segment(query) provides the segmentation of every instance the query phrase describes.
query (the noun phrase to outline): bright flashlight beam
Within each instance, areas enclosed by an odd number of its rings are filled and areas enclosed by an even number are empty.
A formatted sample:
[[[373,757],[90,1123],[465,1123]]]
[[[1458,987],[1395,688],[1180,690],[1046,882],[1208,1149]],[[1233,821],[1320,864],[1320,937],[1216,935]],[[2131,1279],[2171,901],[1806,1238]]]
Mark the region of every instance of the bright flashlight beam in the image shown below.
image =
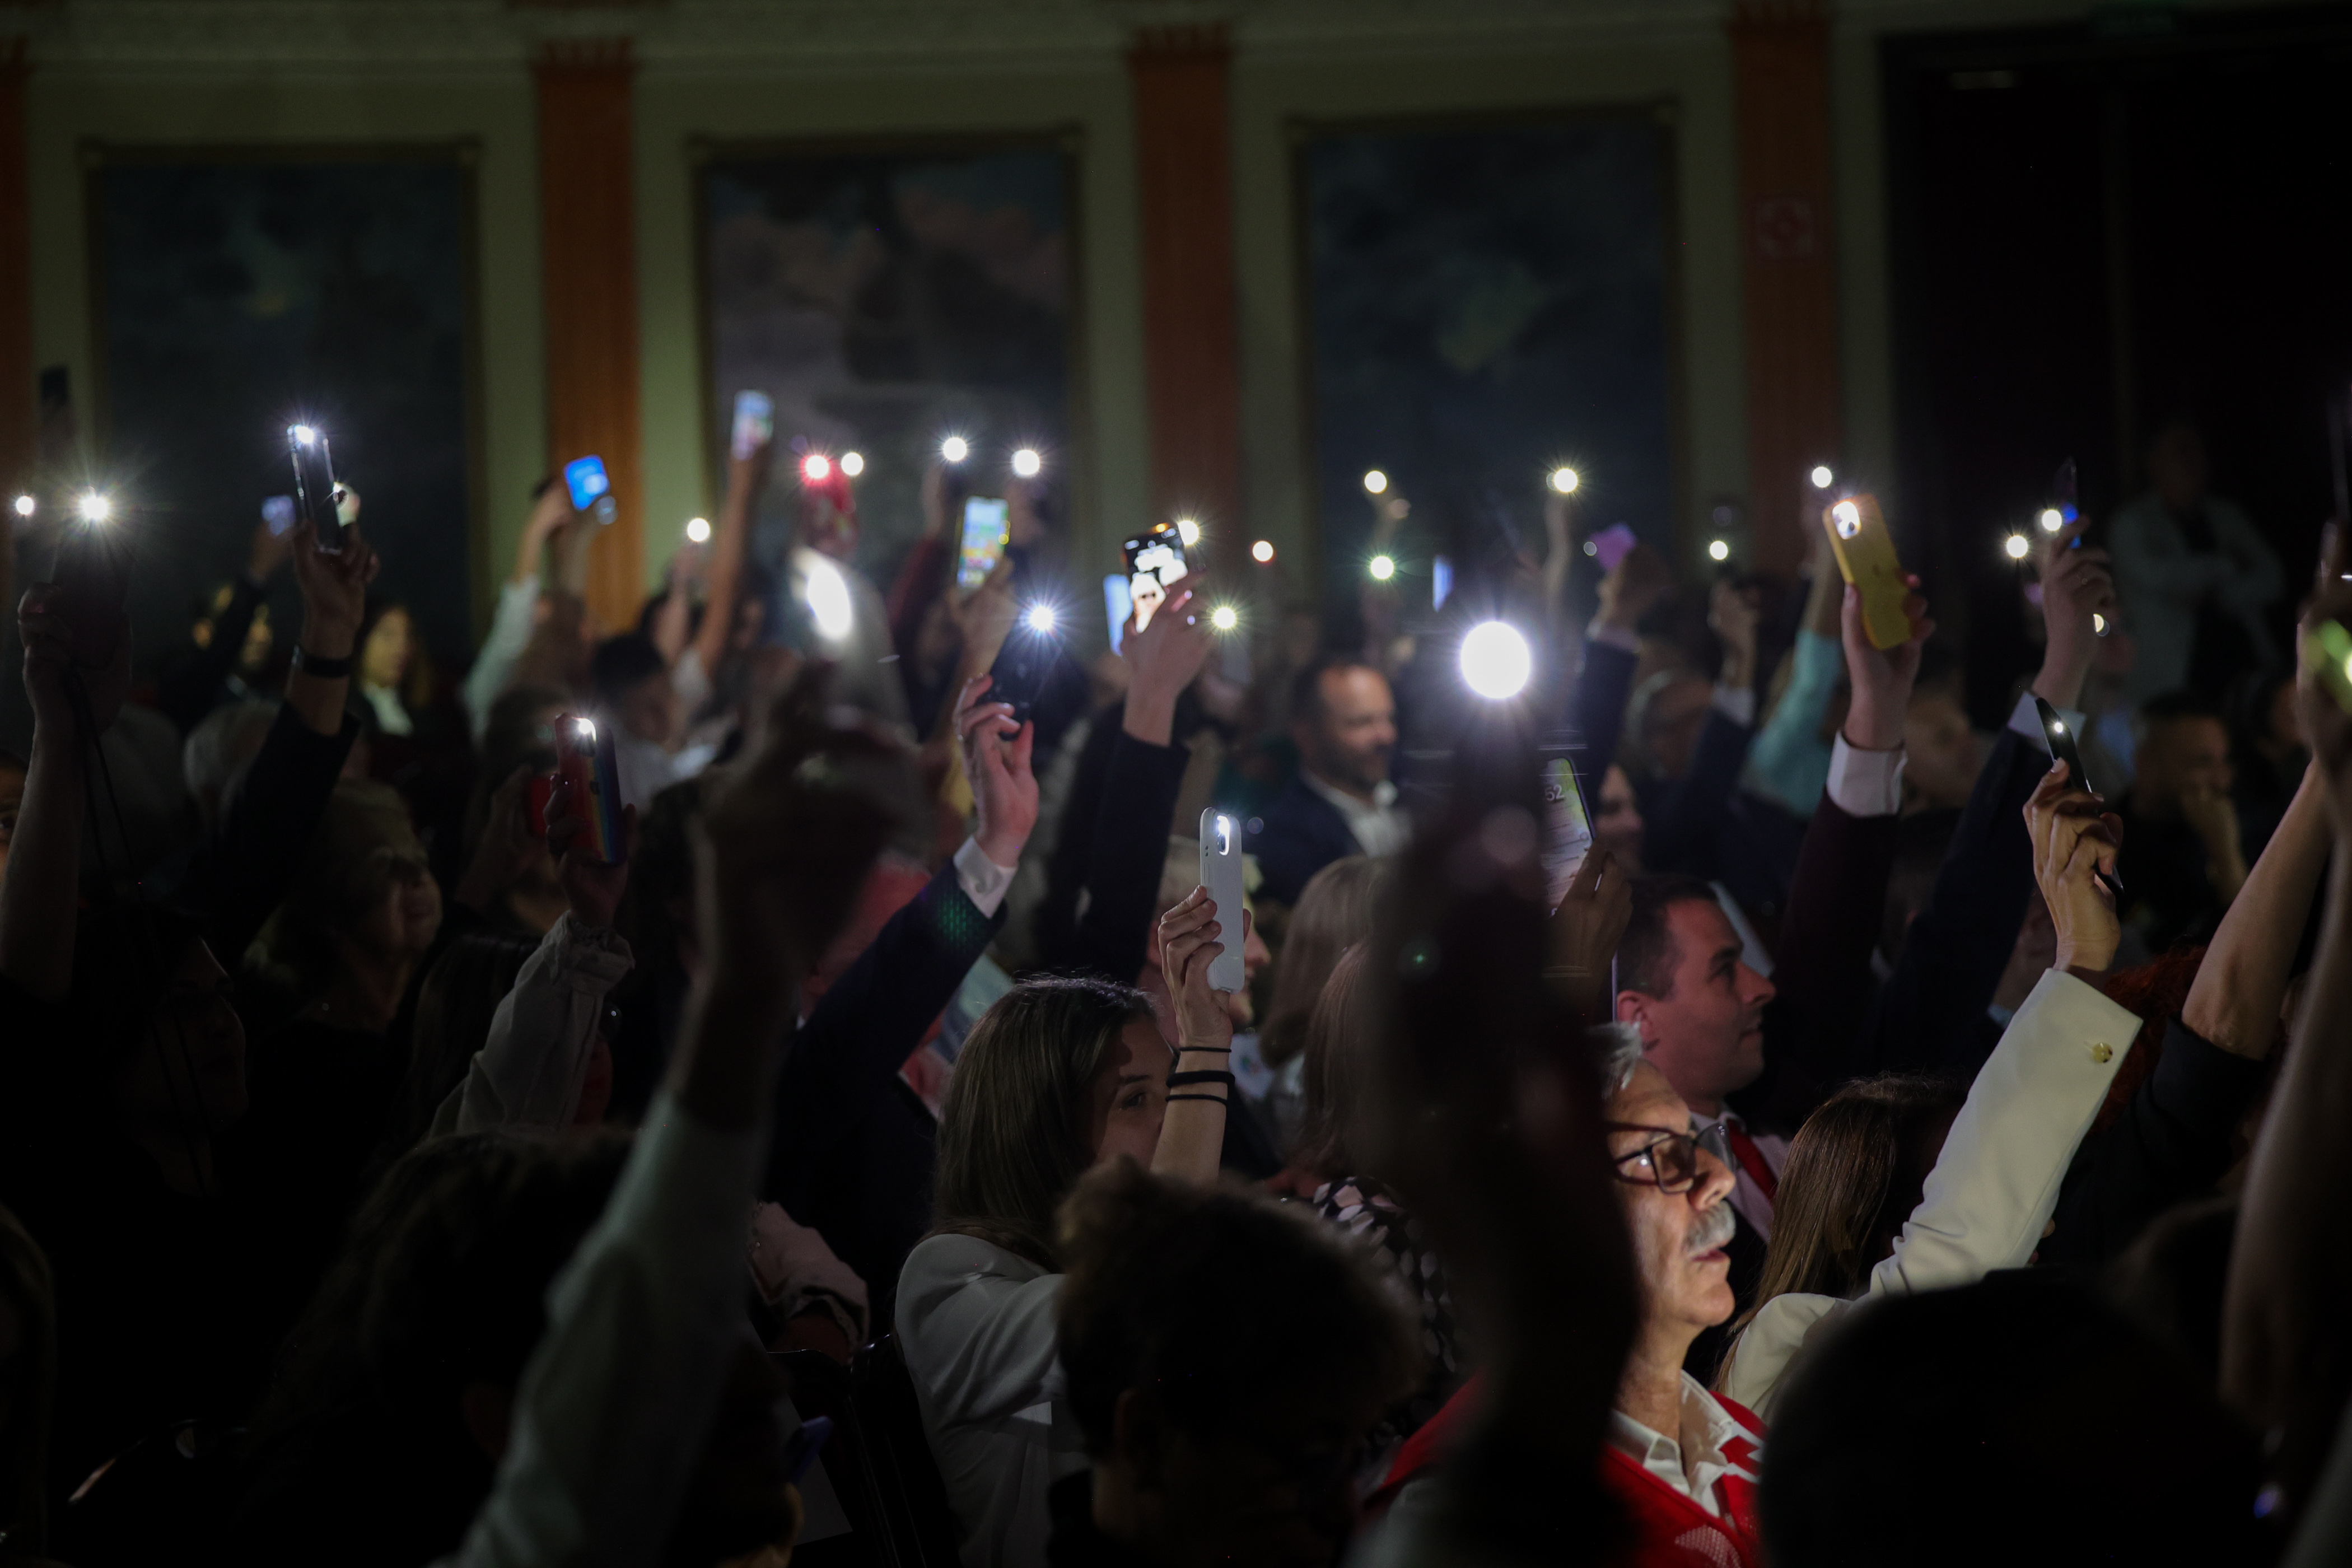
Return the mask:
[[[852,627],[852,603],[847,584],[837,567],[821,557],[812,560],[803,591],[817,632],[828,641],[839,642],[846,638]]]
[[[1238,625],[1238,612],[1231,605],[1219,605],[1213,609],[1211,618],[1213,626],[1218,631],[1233,631]]]
[[[1393,558],[1381,554],[1371,557],[1368,563],[1369,574],[1374,580],[1386,582],[1393,577],[1396,569]]]
[[[1811,470],[1810,479],[1815,489],[1828,489],[1835,480],[1832,470],[1826,465],[1817,465]]]
[[[1383,471],[1375,468],[1367,471],[1362,478],[1363,488],[1369,494],[1377,495],[1383,493],[1389,487],[1389,478]]]
[[[820,454],[811,454],[803,460],[802,468],[804,478],[811,482],[822,482],[830,476],[832,469],[831,460]]]
[[[77,509],[79,516],[86,521],[101,522],[108,521],[111,514],[111,503],[108,497],[94,491],[86,493],[79,499]]]
[[[318,434],[314,427],[299,424],[289,428],[289,432],[297,441],[304,445],[312,444],[317,438]]]
[[[1025,614],[1025,622],[1031,630],[1039,633],[1051,633],[1056,625],[1056,614],[1049,604],[1039,603],[1032,605]]]
[[[2066,520],[2063,512],[2055,508],[2047,508],[2039,512],[2037,521],[2043,532],[2054,534],[2063,527]]]
[[[710,537],[711,528],[708,520],[698,517],[688,520],[685,525],[685,535],[688,540],[698,544],[707,542]]]
[[[1727,541],[1719,538],[1709,542],[1708,553],[1711,559],[1718,563],[1727,562],[1730,553],[1730,548]]]
[[[1575,492],[1580,481],[1580,477],[1574,468],[1563,466],[1553,470],[1549,478],[1550,486],[1557,492],[1564,495]]]
[[[1011,460],[1012,471],[1015,476],[1025,479],[1037,477],[1042,468],[1042,458],[1039,453],[1033,448],[1024,447],[1013,452]]]
[[[1197,521],[1190,518],[1178,519],[1176,524],[1181,542],[1188,548],[1198,544],[1201,537],[1201,530]]]
[[[969,443],[961,436],[950,436],[942,440],[940,450],[941,458],[950,464],[961,464],[969,455]]]
[[[17,516],[30,518],[37,509],[35,498],[29,494],[20,494],[14,500],[14,510]]]
[[[1253,544],[1251,552],[1254,559],[1261,563],[1270,563],[1275,558],[1276,552],[1274,545],[1269,541],[1259,540]]]
[[[865,460],[860,453],[853,450],[845,453],[840,459],[840,468],[845,475],[853,478],[858,477],[865,470]]]
[[[1501,621],[1489,621],[1475,626],[1464,638],[1460,655],[1460,670],[1466,684],[1478,695],[1496,701],[1517,695],[1526,686],[1532,673],[1532,654],[1527,640],[1517,629]]]
[[[2012,560],[2022,561],[2030,554],[2032,546],[2029,540],[2022,534],[2013,534],[2007,537],[2004,546],[2007,555]]]

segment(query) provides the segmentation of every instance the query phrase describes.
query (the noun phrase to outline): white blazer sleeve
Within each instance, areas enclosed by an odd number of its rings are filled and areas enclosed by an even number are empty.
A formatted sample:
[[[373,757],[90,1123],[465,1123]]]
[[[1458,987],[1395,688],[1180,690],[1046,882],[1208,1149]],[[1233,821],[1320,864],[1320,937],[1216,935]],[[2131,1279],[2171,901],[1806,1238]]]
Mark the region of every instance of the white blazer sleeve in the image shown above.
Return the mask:
[[[1023,1279],[1001,1269],[1011,1255],[970,1237],[935,1236],[919,1244],[903,1269],[895,1316],[910,1375],[922,1394],[927,1417],[938,1426],[996,1420],[1039,1405],[1062,1394],[1054,1311],[1063,1277],[1055,1273]]]
[[[459,1091],[436,1114],[433,1133],[484,1131],[503,1128],[560,1129],[569,1124],[577,1108],[607,993],[633,966],[628,944],[610,930],[586,928],[567,910],[524,963],[512,988],[495,1011],[486,1043],[473,1059]]]
[[[1895,1241],[1893,1253],[1873,1270],[1864,1298],[1966,1285],[1994,1270],[2025,1266],[2054,1209],[2061,1182],[2141,1023],[2138,1017],[2072,975],[2054,970],[2046,973],[2015,1016],[1972,1085],[1925,1185],[1923,1199]],[[1826,1296],[1790,1292],[1767,1303],[1738,1341],[1723,1377],[1723,1393],[1769,1421],[1780,1379],[1804,1345],[1841,1317],[1849,1303]]]

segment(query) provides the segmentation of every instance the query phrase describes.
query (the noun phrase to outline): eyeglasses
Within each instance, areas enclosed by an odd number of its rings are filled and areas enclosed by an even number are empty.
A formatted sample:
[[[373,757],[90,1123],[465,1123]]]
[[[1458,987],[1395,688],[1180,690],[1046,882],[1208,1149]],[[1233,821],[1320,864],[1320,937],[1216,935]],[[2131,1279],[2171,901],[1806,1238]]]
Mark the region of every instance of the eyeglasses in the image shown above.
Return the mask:
[[[1675,1133],[1643,1124],[1603,1121],[1605,1131],[1658,1133],[1654,1141],[1631,1152],[1612,1159],[1618,1179],[1637,1185],[1649,1181],[1668,1195],[1688,1192],[1697,1182],[1700,1174],[1699,1152],[1703,1150],[1727,1169],[1732,1162],[1725,1124],[1719,1121],[1698,1127],[1691,1133]]]

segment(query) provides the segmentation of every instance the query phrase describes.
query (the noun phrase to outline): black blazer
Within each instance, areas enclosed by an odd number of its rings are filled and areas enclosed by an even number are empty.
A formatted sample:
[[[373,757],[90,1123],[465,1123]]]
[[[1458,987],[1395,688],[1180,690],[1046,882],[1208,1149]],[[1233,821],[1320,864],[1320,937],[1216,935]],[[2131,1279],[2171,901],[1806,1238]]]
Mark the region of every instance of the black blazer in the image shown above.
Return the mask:
[[[1250,819],[1244,847],[1257,858],[1262,877],[1261,892],[1271,900],[1294,905],[1307,880],[1326,865],[1362,850],[1339,810],[1295,774],[1261,816]]]

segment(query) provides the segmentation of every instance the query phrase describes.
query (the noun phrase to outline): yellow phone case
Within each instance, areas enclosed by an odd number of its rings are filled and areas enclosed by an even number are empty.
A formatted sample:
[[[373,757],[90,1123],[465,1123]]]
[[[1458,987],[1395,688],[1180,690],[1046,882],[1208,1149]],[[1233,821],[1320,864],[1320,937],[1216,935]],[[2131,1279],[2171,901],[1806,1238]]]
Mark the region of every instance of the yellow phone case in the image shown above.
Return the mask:
[[[1843,578],[1859,590],[1865,631],[1873,646],[1883,650],[1908,642],[1912,627],[1903,607],[1910,590],[1875,497],[1864,493],[1832,504],[1821,514]]]

